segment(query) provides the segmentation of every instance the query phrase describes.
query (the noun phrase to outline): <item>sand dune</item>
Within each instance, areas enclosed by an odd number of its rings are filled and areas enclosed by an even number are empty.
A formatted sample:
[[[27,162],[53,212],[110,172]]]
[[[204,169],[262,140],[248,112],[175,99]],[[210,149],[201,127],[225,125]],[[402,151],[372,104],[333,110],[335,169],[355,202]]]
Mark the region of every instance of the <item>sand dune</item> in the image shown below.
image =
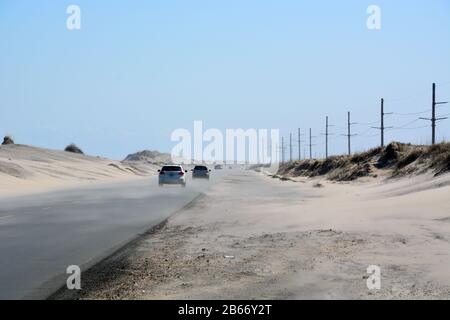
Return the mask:
[[[430,172],[438,176],[450,171],[450,143],[443,143],[429,146],[405,144],[403,143],[393,142],[385,147],[378,147],[364,152],[351,155],[332,156],[327,159],[317,159],[294,161],[282,164],[277,174],[281,177],[285,178],[298,177],[325,177],[329,180],[336,181],[351,181],[356,180],[362,177],[375,177],[388,174],[392,177],[408,176]]]
[[[23,145],[6,145],[0,147],[0,197],[15,196],[30,193],[39,193],[56,189],[76,187],[85,184],[127,179],[134,179],[156,174],[157,164],[120,162],[98,157],[89,156],[62,151],[52,150]]]

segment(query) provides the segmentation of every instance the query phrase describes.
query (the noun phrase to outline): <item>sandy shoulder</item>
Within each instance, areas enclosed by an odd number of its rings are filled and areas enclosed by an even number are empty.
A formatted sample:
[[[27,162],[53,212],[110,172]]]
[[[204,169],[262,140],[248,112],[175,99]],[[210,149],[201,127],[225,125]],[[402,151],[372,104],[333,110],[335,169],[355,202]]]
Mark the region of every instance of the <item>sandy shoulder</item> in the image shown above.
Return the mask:
[[[448,299],[450,295],[450,209],[448,175],[437,179],[424,175],[409,179],[384,181],[377,179],[345,184],[306,179],[296,182],[283,182],[254,172],[236,172],[213,187],[169,220],[160,230],[148,234],[82,275],[83,290],[75,295],[71,292],[60,292],[55,298],[118,299],[333,299],[431,298]],[[368,265],[378,265],[382,272],[382,288],[378,291],[367,290],[366,283]]]

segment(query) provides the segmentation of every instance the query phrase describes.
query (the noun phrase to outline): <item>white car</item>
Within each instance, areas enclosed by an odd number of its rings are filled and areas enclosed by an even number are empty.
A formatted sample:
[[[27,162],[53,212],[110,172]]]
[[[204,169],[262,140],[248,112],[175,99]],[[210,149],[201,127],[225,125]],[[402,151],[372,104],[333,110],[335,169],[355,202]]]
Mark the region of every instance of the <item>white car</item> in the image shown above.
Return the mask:
[[[181,165],[164,165],[159,171],[158,169],[159,175],[159,186],[163,186],[165,184],[179,184],[184,187],[186,186],[186,174],[184,174],[188,171],[186,169],[185,171]]]

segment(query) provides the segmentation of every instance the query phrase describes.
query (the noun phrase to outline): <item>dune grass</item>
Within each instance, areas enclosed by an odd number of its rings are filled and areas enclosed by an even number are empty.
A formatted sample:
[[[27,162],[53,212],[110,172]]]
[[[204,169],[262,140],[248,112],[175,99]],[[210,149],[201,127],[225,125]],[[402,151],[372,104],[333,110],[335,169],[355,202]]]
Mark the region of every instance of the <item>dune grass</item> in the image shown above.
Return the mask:
[[[10,145],[14,144],[14,141],[11,136],[5,136],[3,141],[2,145]]]
[[[69,144],[65,149],[66,152],[70,152],[80,154],[84,154],[84,152],[77,146],[73,143],[71,144]]]
[[[277,175],[294,177],[303,176],[307,177],[326,176],[328,179],[338,181],[350,181],[367,176],[374,176],[377,169],[390,169],[392,177],[401,176],[409,174],[417,174],[431,171],[436,175],[450,171],[450,143],[443,143],[430,146],[422,146],[393,142],[383,148],[379,147],[371,149],[365,152],[359,153],[349,156],[333,156],[326,159],[319,159],[295,161],[281,165]]]

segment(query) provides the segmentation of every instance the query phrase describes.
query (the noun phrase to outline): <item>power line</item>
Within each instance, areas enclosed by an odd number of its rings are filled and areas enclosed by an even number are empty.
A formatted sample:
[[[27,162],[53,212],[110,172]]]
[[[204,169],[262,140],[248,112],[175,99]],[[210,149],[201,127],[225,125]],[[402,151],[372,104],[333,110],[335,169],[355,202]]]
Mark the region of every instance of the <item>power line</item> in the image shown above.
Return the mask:
[[[377,132],[376,134],[366,135],[364,136],[366,137],[370,137],[368,138],[379,136],[379,135]]]
[[[359,133],[355,134],[359,137],[363,136],[367,136],[367,133],[372,130],[376,128],[372,127],[370,128],[369,128],[361,133]],[[375,134],[373,135],[369,135],[372,136],[377,135],[379,134]]]
[[[420,120],[426,120],[431,122],[432,132],[432,144],[436,143],[436,125],[438,121],[447,120],[450,115],[446,109],[447,113],[437,116],[436,111],[441,108],[445,107],[446,101],[436,101],[436,83],[433,84],[432,108],[414,112],[385,112],[384,108],[386,101],[391,103],[396,101],[407,100],[422,94],[422,92],[400,99],[386,99],[382,98],[380,107],[381,111],[379,120],[360,123],[351,122],[351,115],[348,111],[347,117],[346,134],[337,135],[337,137],[347,138],[348,148],[348,154],[351,155],[351,137],[355,136],[366,137],[374,137],[380,134],[380,142],[381,146],[385,146],[385,134],[386,130],[415,130],[425,128],[429,126],[413,125]],[[332,135],[329,131],[330,123],[327,115],[325,126],[325,133],[319,133],[325,136],[324,142],[316,143],[313,144],[313,140],[312,131],[310,127],[309,136],[309,144],[304,145],[309,147],[309,155],[312,160],[313,154],[312,146],[318,146],[325,145],[325,157],[329,157],[329,143]],[[387,127],[385,124],[387,118],[394,119],[391,117],[399,117],[398,119],[410,117],[415,118],[398,126],[391,126]],[[301,159],[302,141],[302,134],[300,128],[298,128],[298,140],[293,142],[298,144],[298,158]],[[290,159],[292,160],[293,146],[292,148],[293,140],[292,133],[290,135]],[[417,117],[431,112],[431,117],[427,118]],[[359,133],[352,133],[352,126],[357,126]],[[344,126],[332,126],[339,131],[344,130]],[[370,132],[375,129],[381,131],[375,135]],[[450,84],[450,81],[445,83],[439,83],[439,86],[444,86]],[[306,158],[306,148],[304,148],[304,158]],[[285,149],[284,144],[282,148],[284,155]]]
[[[397,127],[393,127],[392,129],[402,129],[410,125],[419,121],[421,119],[417,119],[413,120],[407,123]]]
[[[426,126],[412,127],[396,128],[391,129],[393,130],[414,130],[426,128],[430,127],[427,124]]]
[[[354,125],[370,125],[379,124],[380,122],[380,120],[377,120],[377,121],[365,123],[358,123]]]
[[[392,113],[393,115],[402,116],[414,116],[424,114],[429,112],[433,110],[432,109],[428,109],[423,111],[418,112],[408,113],[398,113],[394,112]]]

